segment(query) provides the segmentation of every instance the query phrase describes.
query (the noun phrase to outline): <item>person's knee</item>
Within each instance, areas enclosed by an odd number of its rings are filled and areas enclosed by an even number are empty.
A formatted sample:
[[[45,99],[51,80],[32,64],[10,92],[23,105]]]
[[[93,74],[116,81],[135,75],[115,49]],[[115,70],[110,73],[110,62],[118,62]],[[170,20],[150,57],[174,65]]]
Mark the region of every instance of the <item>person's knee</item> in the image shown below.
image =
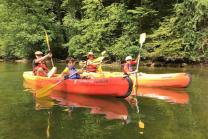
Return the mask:
[[[48,77],[52,77],[57,71],[57,69],[58,68],[54,67],[49,71],[48,76]]]
[[[43,72],[44,71],[42,67],[38,67],[40,68],[37,68],[37,72]]]
[[[47,76],[47,74],[42,67],[38,67],[40,68],[37,68],[36,75],[41,76]]]
[[[57,72],[57,67],[53,67],[52,70],[54,74]]]

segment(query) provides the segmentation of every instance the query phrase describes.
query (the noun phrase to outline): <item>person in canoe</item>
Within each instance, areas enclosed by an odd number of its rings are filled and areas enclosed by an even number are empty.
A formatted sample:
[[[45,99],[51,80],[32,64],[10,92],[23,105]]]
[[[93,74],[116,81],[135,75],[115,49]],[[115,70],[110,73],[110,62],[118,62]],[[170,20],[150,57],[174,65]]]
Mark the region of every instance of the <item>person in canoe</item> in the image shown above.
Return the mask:
[[[125,63],[123,64],[122,65],[123,71],[125,75],[133,74],[134,73],[138,71],[133,71],[133,65],[136,65],[137,64],[137,60],[133,60],[131,56],[127,56],[125,59]]]
[[[75,67],[75,63],[76,63],[75,59],[71,57],[68,57],[66,60],[66,64],[67,64],[65,69],[63,71],[60,76],[65,79],[80,79],[81,78],[80,75],[82,72],[83,71],[77,71]]]
[[[86,71],[89,72],[96,72],[98,67],[98,65],[102,64],[101,63],[101,61],[96,61],[94,60],[94,56],[93,52],[88,52],[87,57],[88,58],[86,62]]]
[[[43,53],[40,51],[36,51],[35,53],[35,57],[37,57],[33,60],[32,64],[33,68],[33,71],[34,75],[39,76],[47,76],[45,77],[49,76],[47,77],[51,76],[50,77],[54,74],[55,74],[56,70],[56,67],[53,67],[50,72],[47,66],[45,61],[49,58],[53,57],[52,56],[52,54],[50,53],[46,54],[48,55],[43,56]]]

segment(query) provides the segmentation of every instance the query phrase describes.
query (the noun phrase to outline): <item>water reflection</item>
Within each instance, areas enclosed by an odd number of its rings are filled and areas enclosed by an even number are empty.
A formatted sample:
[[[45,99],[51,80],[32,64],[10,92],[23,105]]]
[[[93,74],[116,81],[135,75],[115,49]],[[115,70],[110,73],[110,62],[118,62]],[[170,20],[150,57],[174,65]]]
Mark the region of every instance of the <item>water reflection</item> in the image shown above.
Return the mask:
[[[42,98],[40,99],[34,98],[35,100],[35,108],[36,110],[51,109],[55,104],[55,103],[51,98],[45,97],[46,98]]]
[[[90,114],[103,115],[106,119],[111,120],[115,119],[126,120],[128,116],[128,110],[124,100],[119,99],[110,97],[98,97],[82,95],[78,95],[62,92],[52,92],[50,96],[51,99],[57,100],[59,106],[66,106],[70,108],[70,111],[72,111],[74,107],[77,108],[90,108]]]
[[[142,88],[138,88],[134,93],[132,93],[133,96],[136,95],[140,97],[144,97],[157,99],[166,101],[167,102],[178,104],[188,104],[189,100],[189,96],[187,91],[184,89],[168,88],[156,88],[144,87],[140,87]]]
[[[90,114],[95,115],[103,115],[106,119],[111,120],[117,119],[126,121],[127,119],[128,121],[128,103],[126,100],[118,98],[112,97],[106,97],[81,95],[66,93],[67,92],[55,91],[51,90],[49,97],[37,98],[34,97],[35,101],[35,109],[38,110],[45,109],[49,109],[53,107],[54,105],[58,105],[63,107],[67,107],[69,109],[65,111],[67,111],[72,114],[74,108],[89,108],[90,110]],[[29,87],[31,91],[34,95],[34,93],[38,88],[34,86],[28,86],[28,84],[24,83],[24,87],[28,89]]]

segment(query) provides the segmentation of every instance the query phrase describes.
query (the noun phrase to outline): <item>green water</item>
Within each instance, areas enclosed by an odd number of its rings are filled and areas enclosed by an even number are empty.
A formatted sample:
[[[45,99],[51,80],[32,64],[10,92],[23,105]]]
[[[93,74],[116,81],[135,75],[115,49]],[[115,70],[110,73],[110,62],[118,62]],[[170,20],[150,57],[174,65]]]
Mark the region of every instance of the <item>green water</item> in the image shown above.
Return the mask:
[[[163,96],[141,97],[143,96],[138,97],[139,114],[134,104],[130,105],[126,100],[110,98],[84,97],[84,101],[80,98],[75,96],[73,105],[66,104],[72,102],[71,99],[65,100],[59,98],[35,100],[30,92],[23,87],[23,81],[22,74],[24,71],[31,70],[31,64],[0,63],[0,139],[43,139],[47,138],[54,139],[143,139],[208,139],[208,102],[207,104],[208,96],[208,69],[202,68],[189,68],[185,69],[169,68],[157,68],[153,69],[149,68],[141,68],[142,72],[153,73],[184,72],[189,72],[192,76],[192,83],[186,90],[181,91],[186,96],[185,104],[178,103],[178,102],[171,99],[167,99]],[[138,122],[144,123],[144,129]],[[59,67],[63,70],[63,65]]]

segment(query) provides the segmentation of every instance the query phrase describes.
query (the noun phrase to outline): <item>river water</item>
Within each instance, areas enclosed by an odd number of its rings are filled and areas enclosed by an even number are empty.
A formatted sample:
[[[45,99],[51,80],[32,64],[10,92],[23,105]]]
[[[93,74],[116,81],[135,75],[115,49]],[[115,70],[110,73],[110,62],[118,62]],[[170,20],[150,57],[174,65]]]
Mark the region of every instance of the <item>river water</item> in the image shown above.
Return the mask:
[[[43,139],[47,138],[54,139],[136,139],[140,138],[149,139],[208,139],[208,102],[208,69],[199,67],[195,68],[140,68],[140,71],[148,73],[160,73],[183,72],[191,73],[192,81],[189,87],[185,89],[145,89],[140,88],[139,92],[140,95],[137,97],[138,105],[132,100],[123,99],[117,98],[81,96],[69,94],[67,96],[60,92],[49,98],[35,99],[31,91],[23,87],[23,79],[22,75],[24,71],[31,70],[31,64],[15,63],[0,63],[0,139]],[[59,69],[63,70],[63,65],[58,65]],[[109,70],[117,70],[114,68],[105,68]]]

